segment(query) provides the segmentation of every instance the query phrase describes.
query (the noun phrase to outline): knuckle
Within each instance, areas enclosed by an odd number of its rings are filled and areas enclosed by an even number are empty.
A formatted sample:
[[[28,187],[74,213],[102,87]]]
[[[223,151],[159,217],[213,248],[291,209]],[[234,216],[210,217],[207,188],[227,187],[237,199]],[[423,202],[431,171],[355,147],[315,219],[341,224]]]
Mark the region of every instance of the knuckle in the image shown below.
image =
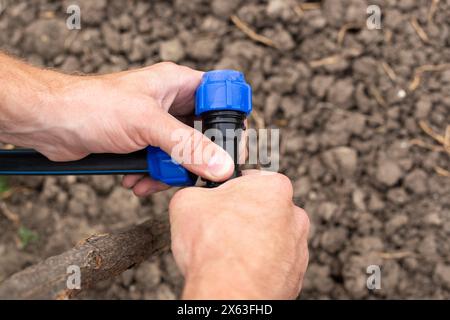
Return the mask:
[[[278,173],[271,176],[271,183],[274,185],[272,186],[281,192],[281,193],[286,195],[290,198],[292,198],[293,192],[293,187],[290,179],[286,176]]]
[[[186,206],[186,202],[187,200],[188,202],[191,197],[192,193],[192,188],[185,188],[176,192],[172,198],[171,199],[169,205],[169,212],[175,212],[179,210],[179,208],[187,207]]]
[[[309,234],[309,231],[311,226],[311,222],[309,217],[305,210],[302,209],[298,207],[296,209],[298,215],[301,228],[302,228],[305,230],[306,234]]]
[[[161,71],[168,72],[172,72],[179,68],[179,64],[178,66],[176,63],[169,61],[165,61],[167,62],[162,62],[155,65],[155,67],[159,68]]]

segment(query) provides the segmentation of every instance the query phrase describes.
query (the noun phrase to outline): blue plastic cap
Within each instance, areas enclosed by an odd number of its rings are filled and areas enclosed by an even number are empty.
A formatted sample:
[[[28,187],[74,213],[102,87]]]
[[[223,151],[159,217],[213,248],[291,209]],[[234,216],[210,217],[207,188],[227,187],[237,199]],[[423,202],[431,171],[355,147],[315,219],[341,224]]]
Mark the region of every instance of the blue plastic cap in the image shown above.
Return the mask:
[[[232,110],[243,112],[248,115],[252,110],[252,90],[250,85],[245,80],[243,73],[232,70],[217,70],[204,73],[202,82],[196,92],[196,107],[195,114],[199,116],[204,113],[209,111]]]
[[[147,159],[148,169],[150,176],[154,179],[162,182],[168,185],[173,186],[192,186],[196,184],[197,177],[191,173],[178,163],[172,159],[169,155],[159,148],[150,146],[147,149]]]

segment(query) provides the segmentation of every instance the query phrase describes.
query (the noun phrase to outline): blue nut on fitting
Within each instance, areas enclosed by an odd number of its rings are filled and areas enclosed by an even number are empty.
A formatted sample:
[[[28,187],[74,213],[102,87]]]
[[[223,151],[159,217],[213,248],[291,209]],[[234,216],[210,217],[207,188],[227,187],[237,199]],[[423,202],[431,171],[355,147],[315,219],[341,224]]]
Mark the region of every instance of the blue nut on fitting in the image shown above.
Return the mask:
[[[197,117],[206,112],[215,111],[238,111],[249,115],[252,110],[252,90],[250,86],[245,80],[243,73],[232,70],[217,70],[204,73],[202,82],[196,92],[196,108],[195,113]]]
[[[218,70],[205,73],[201,83],[196,92],[196,99],[195,114],[202,117],[204,121],[204,127],[208,129],[213,121],[216,125],[216,129],[222,130],[221,123],[228,128],[231,122],[237,128],[242,127],[245,118],[252,110],[252,90],[249,84],[245,80],[243,73],[232,70]],[[151,176],[156,180],[172,186],[191,186],[196,183],[197,177],[175,161],[166,153],[160,149],[151,146],[147,148],[147,156],[148,170]],[[239,175],[237,168],[234,177]],[[217,184],[210,183],[211,187]]]
[[[147,149],[147,159],[148,169],[150,176],[154,179],[162,182],[168,185],[173,186],[190,186],[195,185],[197,178],[198,177],[191,173],[174,160],[165,152],[159,148],[150,146]]]

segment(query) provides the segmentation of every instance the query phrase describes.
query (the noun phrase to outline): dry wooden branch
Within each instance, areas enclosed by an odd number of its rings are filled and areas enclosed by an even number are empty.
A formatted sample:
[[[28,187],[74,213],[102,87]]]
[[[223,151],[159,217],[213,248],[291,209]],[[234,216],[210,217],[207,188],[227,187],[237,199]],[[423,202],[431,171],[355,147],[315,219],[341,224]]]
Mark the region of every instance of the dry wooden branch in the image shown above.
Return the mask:
[[[254,41],[262,43],[270,47],[277,48],[277,47],[273,40],[264,36],[258,34],[253,30],[244,22],[238,17],[236,15],[232,15],[231,18],[232,21],[236,26],[239,29]]]
[[[0,299],[68,299],[75,296],[82,291],[101,281],[116,276],[140,263],[150,256],[167,250],[170,245],[169,223],[166,218],[153,218],[141,224],[116,233],[101,235],[95,235],[83,241],[72,249],[60,255],[49,258],[42,262],[15,274],[0,284]],[[79,266],[81,273],[81,290],[67,288],[67,281],[69,276],[68,271],[68,266]]]

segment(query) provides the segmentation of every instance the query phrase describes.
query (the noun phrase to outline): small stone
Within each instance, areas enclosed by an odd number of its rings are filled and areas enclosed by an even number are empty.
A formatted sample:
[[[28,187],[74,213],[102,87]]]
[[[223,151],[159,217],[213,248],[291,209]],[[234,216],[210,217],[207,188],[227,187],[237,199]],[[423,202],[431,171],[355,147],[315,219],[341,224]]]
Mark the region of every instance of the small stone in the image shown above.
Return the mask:
[[[304,102],[305,101],[300,98],[296,97],[283,97],[282,101],[281,102],[281,108],[288,119],[289,118],[298,116],[303,112],[304,108]]]
[[[165,285],[164,283],[159,286],[158,287],[156,291],[156,299],[159,300],[174,300],[177,298],[175,294],[171,288],[166,284]]]
[[[311,183],[309,178],[308,177],[304,177],[299,179],[294,183],[294,196],[297,197],[304,197],[310,192],[311,188]]]
[[[66,8],[70,5],[79,5],[81,12],[81,20],[82,24],[85,23],[92,25],[100,23],[104,20],[106,13],[107,0],[98,0],[94,1],[90,0],[66,0]]]
[[[354,149],[347,147],[337,147],[327,151],[323,155],[323,159],[326,165],[336,174],[341,174],[347,176],[352,176],[356,171],[358,163],[358,157],[357,153]]]
[[[400,99],[404,99],[406,96],[406,91],[402,89],[401,89],[397,91],[397,97]]]
[[[405,177],[404,182],[405,187],[416,194],[423,194],[427,192],[428,190],[427,182],[428,178],[427,174],[422,170],[420,169],[415,169]]]
[[[415,114],[417,118],[422,119],[427,117],[431,111],[432,105],[431,101],[427,98],[426,97],[422,97],[416,104],[415,106],[416,108]]]
[[[347,229],[346,229],[342,227],[335,227],[324,232],[321,237],[320,239],[321,247],[325,250],[331,253],[335,253],[339,251],[347,240],[348,234]]]
[[[73,56],[68,56],[60,67],[61,71],[68,73],[72,73],[80,70],[80,64],[77,58]]]
[[[385,203],[378,194],[374,193],[372,193],[369,200],[369,209],[370,211],[375,212],[383,210],[385,207]]]
[[[437,246],[436,242],[435,237],[433,234],[429,234],[423,238],[418,246],[417,250],[421,256],[427,257],[431,257],[437,254]]]
[[[137,212],[140,207],[140,203],[139,199],[135,196],[130,191],[120,187],[116,187],[105,201],[102,207],[102,211],[113,221],[132,221],[137,218]]]
[[[288,1],[280,0],[269,0],[266,10],[267,15],[272,18],[283,18],[287,13],[288,12],[292,12],[292,9]]]
[[[317,215],[321,217],[323,220],[328,221],[332,219],[332,218],[336,213],[338,208],[337,204],[330,202],[324,202],[322,203],[321,203],[317,210]]]
[[[241,1],[242,0],[213,0],[211,6],[213,13],[217,16],[224,19],[228,19],[238,7]]]
[[[349,78],[336,81],[329,89],[327,97],[328,101],[338,107],[347,108],[351,106],[353,98],[354,88],[353,84],[353,80]]]
[[[275,113],[276,113],[280,105],[281,99],[281,97],[276,93],[271,93],[266,100],[264,111],[264,114],[266,121],[270,121]]]
[[[425,224],[433,226],[439,226],[442,224],[442,220],[439,214],[434,212],[435,213],[431,213],[425,216],[424,219],[423,218]]]
[[[403,204],[407,202],[408,200],[408,196],[404,189],[402,188],[393,188],[395,189],[390,189],[388,192],[387,197],[390,201],[396,204]]]
[[[364,133],[366,126],[366,117],[363,115],[359,113],[352,113],[346,120],[347,125],[348,123],[348,128],[350,129],[353,134],[360,135]]]
[[[162,274],[158,262],[145,262],[135,271],[135,278],[139,283],[141,285],[145,288],[153,288],[157,286],[161,282]]]
[[[116,182],[114,176],[106,175],[93,175],[91,178],[92,185],[95,190],[101,194],[108,194],[116,184]]]
[[[285,146],[285,150],[286,154],[298,154],[298,153],[304,146],[304,141],[303,137],[294,135],[294,136],[288,138],[283,140]]]
[[[440,283],[441,283],[448,289],[450,289],[450,266],[443,263],[439,263],[436,267],[434,272],[435,276],[439,282]]]
[[[403,175],[403,173],[401,169],[397,163],[393,161],[389,160],[380,163],[378,166],[376,174],[376,179],[381,183],[386,186],[393,186],[400,180]]]
[[[308,268],[308,272],[306,273],[303,285],[303,290],[317,290],[322,293],[330,293],[334,286],[334,282],[330,274],[330,267],[325,265],[319,265],[316,263],[312,263]]]
[[[116,53],[120,52],[122,48],[121,37],[119,33],[113,28],[109,25],[107,24],[103,24],[102,27],[102,32],[106,46],[113,52]]]
[[[166,61],[180,62],[185,56],[185,52],[183,46],[179,40],[177,39],[174,39],[162,42],[161,41],[160,48],[160,56],[161,60]]]
[[[137,62],[143,60],[149,56],[151,55],[151,49],[149,45],[147,45],[147,44],[142,36],[136,36],[132,41],[132,47],[131,52],[128,57],[131,62]]]
[[[219,43],[219,39],[211,38],[200,38],[190,42],[187,46],[187,54],[191,57],[198,60],[207,60],[215,58],[216,53]]]
[[[64,52],[65,48],[65,42],[68,35],[68,31],[67,27],[63,21],[59,19],[47,19],[49,20],[38,19],[31,23],[26,29],[25,34],[24,48],[28,53],[35,52],[42,56],[45,59],[49,60]]]
[[[396,215],[387,222],[385,228],[387,234],[391,234],[407,224],[409,220],[407,216],[403,214],[400,214]]]
[[[290,33],[283,28],[278,26],[275,30],[271,30],[267,32],[267,34],[268,38],[273,39],[276,46],[280,49],[284,51],[289,51],[295,48],[296,45]]]
[[[136,272],[132,269],[128,269],[130,270],[127,270],[121,274],[122,283],[127,287],[129,287],[133,281],[134,279],[134,272]]]
[[[366,210],[365,199],[365,195],[363,191],[359,189],[355,189],[352,195],[352,197],[353,203],[358,210],[364,211]]]
[[[334,79],[332,76],[316,75],[313,79],[311,83],[311,89],[312,91],[317,97],[322,98],[324,97],[331,84],[333,83]]]

